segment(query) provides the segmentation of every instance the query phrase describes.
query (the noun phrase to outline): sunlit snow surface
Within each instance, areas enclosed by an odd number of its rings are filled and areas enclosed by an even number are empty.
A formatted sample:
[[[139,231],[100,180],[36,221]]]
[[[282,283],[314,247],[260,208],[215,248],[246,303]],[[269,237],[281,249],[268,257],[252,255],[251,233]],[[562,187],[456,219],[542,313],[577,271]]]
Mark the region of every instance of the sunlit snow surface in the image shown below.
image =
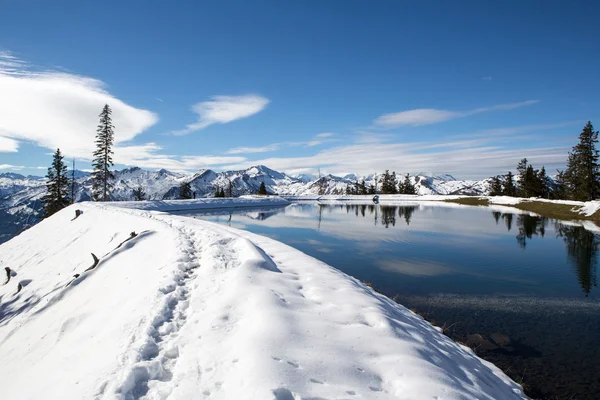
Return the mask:
[[[525,399],[520,387],[506,377],[499,369],[475,356],[471,351],[451,341],[418,316],[339,271],[288,246],[268,238],[204,221],[160,213],[161,204],[141,202],[141,210],[111,204],[85,203],[69,207],[0,246],[0,264],[17,272],[7,285],[0,287],[0,398],[5,399],[293,399]],[[91,252],[102,259],[95,269],[84,272],[92,263]],[[134,230],[138,235],[118,247]],[[73,221],[75,207],[84,213]],[[70,284],[74,274],[83,274]],[[16,294],[19,282],[23,289]]]

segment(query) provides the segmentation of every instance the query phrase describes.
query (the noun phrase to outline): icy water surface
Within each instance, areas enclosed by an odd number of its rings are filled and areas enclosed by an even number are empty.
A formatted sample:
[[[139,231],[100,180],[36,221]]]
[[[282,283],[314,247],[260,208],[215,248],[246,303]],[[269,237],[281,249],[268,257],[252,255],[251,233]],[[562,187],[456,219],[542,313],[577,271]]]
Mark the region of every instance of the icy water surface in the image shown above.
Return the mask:
[[[495,363],[517,381],[525,383],[531,397],[543,399],[600,399],[600,291],[597,287],[597,263],[600,236],[574,224],[521,214],[494,212],[487,208],[458,208],[429,205],[397,206],[367,204],[363,205],[330,205],[311,203],[272,209],[177,213],[217,222],[274,238],[315,257],[365,282],[444,328],[450,336],[474,348],[480,356]]]

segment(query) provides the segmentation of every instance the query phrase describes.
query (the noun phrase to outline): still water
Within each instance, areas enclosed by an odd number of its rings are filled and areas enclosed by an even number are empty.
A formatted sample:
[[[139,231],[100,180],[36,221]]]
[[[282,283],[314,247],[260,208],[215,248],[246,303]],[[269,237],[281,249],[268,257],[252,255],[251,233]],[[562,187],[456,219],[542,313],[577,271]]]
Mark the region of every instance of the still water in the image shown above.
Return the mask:
[[[247,209],[177,213],[228,225],[267,236],[288,244],[372,285],[377,290],[419,313],[445,330],[449,336],[474,348],[479,355],[495,363],[514,379],[525,384],[530,396],[541,399],[600,399],[600,291],[597,287],[597,261],[600,236],[576,224],[523,214],[495,212],[488,208],[429,205],[412,205],[408,206],[300,203],[283,208],[255,210]]]

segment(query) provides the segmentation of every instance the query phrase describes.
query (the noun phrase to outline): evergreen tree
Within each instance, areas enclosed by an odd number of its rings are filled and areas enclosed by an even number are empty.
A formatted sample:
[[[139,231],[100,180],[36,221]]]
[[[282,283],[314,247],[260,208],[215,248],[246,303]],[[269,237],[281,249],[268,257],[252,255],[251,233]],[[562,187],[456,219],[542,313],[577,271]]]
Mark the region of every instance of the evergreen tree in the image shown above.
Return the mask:
[[[71,203],[75,203],[76,195],[76,187],[75,168],[75,161],[73,158],[73,164],[71,175],[71,182],[70,180],[71,188],[71,194],[70,199],[71,197]]]
[[[414,195],[418,193],[417,192],[415,186],[411,182],[409,174],[407,173],[404,180],[399,186],[400,190],[399,193],[404,194]]]
[[[352,193],[351,188],[349,184],[346,185],[345,194],[347,195],[351,195]]]
[[[179,195],[180,199],[192,199],[192,195],[191,184],[188,182],[182,182],[180,185],[179,191]]]
[[[600,192],[600,175],[599,154],[595,144],[598,142],[598,131],[594,131],[592,124],[588,122],[579,136],[579,143],[572,148],[572,152],[569,155],[566,169],[563,175],[566,186],[566,193],[570,193],[574,200],[586,201],[595,199]]]
[[[498,176],[494,176],[496,177],[492,177],[492,179],[490,191],[490,196],[498,196],[503,194],[502,182]]]
[[[48,168],[46,188],[48,190],[41,200],[44,210],[44,217],[48,217],[65,207],[69,205],[71,201],[68,195],[69,187],[69,182],[67,166],[63,162],[64,157],[62,155],[59,148],[57,149],[53,156],[52,166]]]
[[[107,103],[100,114],[100,121],[97,129],[96,140],[96,150],[93,154],[94,158],[92,165],[94,169],[92,173],[92,194],[95,201],[109,201],[109,192],[112,187],[110,179],[114,179],[114,174],[108,169],[113,166],[112,153],[113,155],[112,146],[114,142],[114,128],[111,117],[112,112]]]
[[[397,187],[396,176],[395,172],[389,173],[389,170],[386,170],[384,174],[381,179],[381,193],[384,194],[396,194],[397,192]]]
[[[368,194],[374,194],[372,195],[376,194],[376,190],[374,185],[372,184],[370,184],[368,190]]]
[[[530,197],[527,195],[526,182],[526,178],[528,165],[528,161],[525,157],[518,163],[517,168],[517,174],[516,178],[518,182],[518,188],[516,194],[520,197]]]
[[[506,176],[504,188],[502,192],[504,195],[513,197],[516,196],[516,188],[514,184],[514,177],[511,171],[509,171]]]
[[[133,196],[135,201],[141,201],[146,200],[146,194],[141,186],[138,186],[137,188],[133,190]]]
[[[224,198],[225,198],[225,193],[224,188],[221,188],[220,191],[219,197]]]
[[[268,194],[265,183],[263,182],[261,182],[258,193],[260,195],[266,195]]]
[[[550,198],[555,199],[565,199],[569,197],[566,190],[567,185],[566,180],[564,175],[564,171],[557,170],[557,175],[555,181],[555,187]]]
[[[398,192],[397,187],[397,179],[395,171],[393,171],[391,177],[390,186],[391,194],[397,194]]]
[[[537,178],[538,186],[537,195],[540,197],[545,198],[549,198],[550,188],[550,180],[547,175],[544,166],[542,166],[542,168],[539,172]]]
[[[367,190],[364,178],[359,185],[360,193],[361,195],[365,195],[367,194]]]

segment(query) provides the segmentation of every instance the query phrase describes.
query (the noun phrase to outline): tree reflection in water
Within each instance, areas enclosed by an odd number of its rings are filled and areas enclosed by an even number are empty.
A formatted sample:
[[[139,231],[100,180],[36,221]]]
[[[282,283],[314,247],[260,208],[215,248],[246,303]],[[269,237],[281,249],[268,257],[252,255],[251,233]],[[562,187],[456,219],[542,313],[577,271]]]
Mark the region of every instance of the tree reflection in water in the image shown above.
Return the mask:
[[[597,287],[597,263],[598,249],[600,245],[600,237],[596,234],[586,229],[582,226],[568,225],[555,221],[555,229],[559,237],[562,237],[567,248],[568,261],[574,268],[580,285],[587,298],[593,287]],[[517,226],[519,231],[516,237],[518,243],[522,248],[526,248],[528,240],[536,236],[544,237],[546,228],[549,221],[547,218],[522,214],[517,214]],[[498,212],[492,212],[493,217],[497,225],[500,219],[505,220],[508,231],[510,231],[512,226],[513,214],[506,214]]]
[[[358,217],[366,217],[367,212],[368,210],[369,215],[373,217],[375,226],[380,225],[387,228],[396,226],[397,219],[404,219],[406,225],[410,225],[410,223],[413,213],[417,210],[418,206],[403,206],[364,204],[360,205],[346,204],[345,207],[347,214],[353,213]]]
[[[556,229],[559,236],[562,237],[567,247],[569,260],[575,269],[579,282],[586,296],[588,296],[592,288],[597,286],[597,259],[598,247],[600,241],[597,235],[583,228],[584,227],[564,225],[557,222]]]

